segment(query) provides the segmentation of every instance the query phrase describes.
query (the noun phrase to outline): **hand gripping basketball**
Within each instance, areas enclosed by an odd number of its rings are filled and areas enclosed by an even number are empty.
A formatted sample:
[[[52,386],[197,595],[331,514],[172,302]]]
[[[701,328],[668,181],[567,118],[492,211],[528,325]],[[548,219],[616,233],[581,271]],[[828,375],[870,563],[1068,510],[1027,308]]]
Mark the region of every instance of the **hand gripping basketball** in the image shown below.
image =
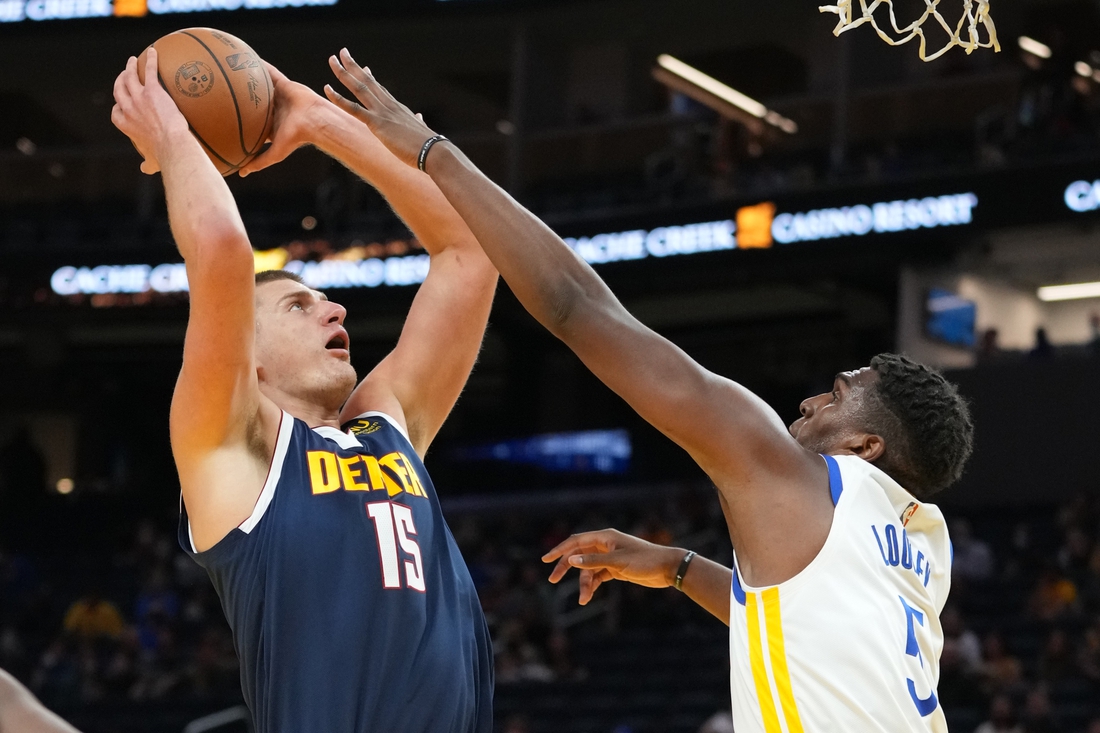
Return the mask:
[[[334,73],[360,103],[356,104],[337,92],[329,85],[325,86],[325,95],[337,106],[364,122],[384,145],[401,160],[411,166],[417,166],[418,157],[426,141],[436,135],[423,121],[421,117],[399,102],[374,78],[369,69],[359,66],[345,47],[338,56],[330,56],[329,63]]]
[[[116,79],[113,91],[115,102],[111,114],[111,120],[122,132],[128,136],[144,159],[141,168],[142,172],[150,175],[160,171],[158,154],[162,146],[173,134],[189,132],[187,122],[172,99],[159,83],[155,82],[157,78],[157,55],[155,49],[149,49],[145,62],[145,79],[154,81],[144,85],[139,78],[137,57],[130,56],[125,69]]]

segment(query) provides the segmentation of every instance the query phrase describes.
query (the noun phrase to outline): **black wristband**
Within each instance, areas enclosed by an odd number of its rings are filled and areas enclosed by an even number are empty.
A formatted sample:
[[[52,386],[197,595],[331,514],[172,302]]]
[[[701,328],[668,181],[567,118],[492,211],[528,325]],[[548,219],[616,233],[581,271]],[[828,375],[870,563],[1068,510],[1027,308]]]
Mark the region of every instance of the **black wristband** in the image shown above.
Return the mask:
[[[423,172],[425,172],[425,166],[427,155],[430,150],[436,143],[447,140],[446,136],[436,135],[427,140],[424,144],[419,154],[417,162],[418,169]]]
[[[677,571],[674,582],[674,587],[678,590],[682,590],[682,582],[691,561],[696,555],[696,551],[688,551],[681,562]]]

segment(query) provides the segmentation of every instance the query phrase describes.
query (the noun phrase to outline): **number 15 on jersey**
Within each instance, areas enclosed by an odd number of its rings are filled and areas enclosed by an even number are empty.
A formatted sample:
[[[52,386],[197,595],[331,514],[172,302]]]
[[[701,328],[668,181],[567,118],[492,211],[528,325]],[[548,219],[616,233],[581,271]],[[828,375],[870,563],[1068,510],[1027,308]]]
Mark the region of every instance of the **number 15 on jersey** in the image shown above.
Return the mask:
[[[411,508],[399,503],[387,501],[366,504],[366,510],[375,527],[382,573],[383,585],[385,589],[398,589],[405,587],[422,592],[426,591],[422,558],[420,548],[413,538],[417,535]],[[403,561],[405,584],[401,582],[402,562],[398,552],[398,547],[412,559]]]

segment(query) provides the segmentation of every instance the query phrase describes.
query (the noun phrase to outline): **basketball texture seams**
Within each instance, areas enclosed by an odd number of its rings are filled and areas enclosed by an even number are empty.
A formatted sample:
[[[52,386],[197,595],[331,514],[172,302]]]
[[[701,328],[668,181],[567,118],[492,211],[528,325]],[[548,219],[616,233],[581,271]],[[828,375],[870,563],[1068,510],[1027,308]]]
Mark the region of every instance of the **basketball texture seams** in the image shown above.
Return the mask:
[[[188,121],[191,130],[220,172],[227,175],[238,170],[253,158],[270,136],[274,115],[272,82],[263,63],[255,52],[240,39],[223,32],[207,28],[188,28],[163,36],[152,45],[158,52],[158,75],[162,84]],[[138,72],[143,82],[145,51],[139,59]]]

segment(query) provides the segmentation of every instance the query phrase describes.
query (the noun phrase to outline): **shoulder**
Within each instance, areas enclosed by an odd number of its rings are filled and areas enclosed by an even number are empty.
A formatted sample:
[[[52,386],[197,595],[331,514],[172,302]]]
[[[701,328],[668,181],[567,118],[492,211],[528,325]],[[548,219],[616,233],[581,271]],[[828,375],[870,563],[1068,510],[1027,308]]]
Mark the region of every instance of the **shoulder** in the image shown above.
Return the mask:
[[[379,411],[367,411],[345,421],[342,425],[342,429],[358,437],[376,433],[384,429],[391,428],[396,431],[409,442],[409,435],[403,424],[395,417],[387,413]]]

